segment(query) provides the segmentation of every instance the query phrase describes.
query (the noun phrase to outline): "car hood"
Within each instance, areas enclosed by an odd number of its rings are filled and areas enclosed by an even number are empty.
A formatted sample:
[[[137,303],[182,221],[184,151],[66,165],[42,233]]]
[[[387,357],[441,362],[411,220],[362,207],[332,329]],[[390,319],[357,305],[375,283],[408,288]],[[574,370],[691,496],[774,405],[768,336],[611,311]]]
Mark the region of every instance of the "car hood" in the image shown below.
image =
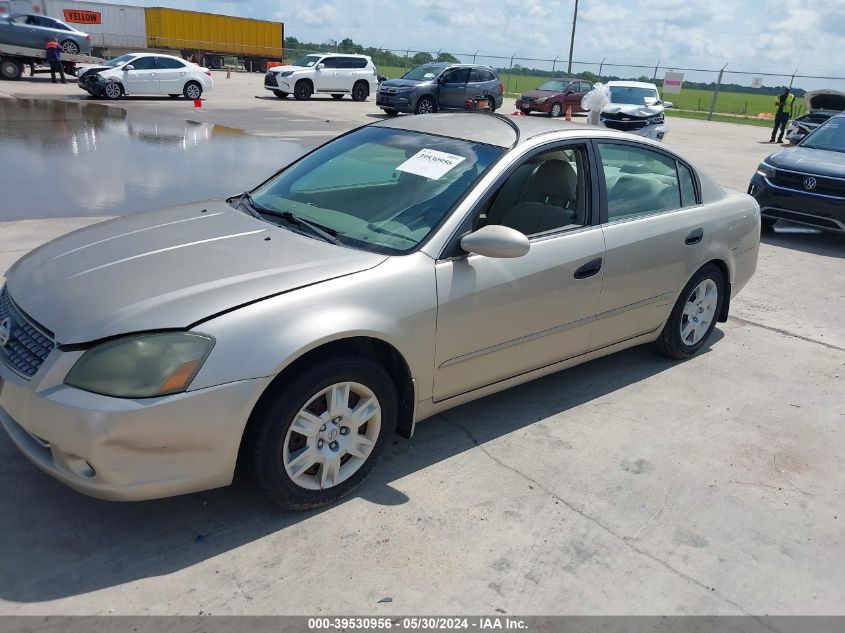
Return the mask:
[[[613,103],[609,103],[602,108],[602,113],[611,114],[621,114],[635,117],[646,118],[655,116],[664,112],[664,107],[661,105],[651,105],[653,106],[644,105]]]
[[[68,234],[32,251],[17,262],[7,274],[7,285],[12,298],[25,313],[53,333],[60,344],[79,344],[130,332],[184,328],[213,315],[268,297],[371,268],[386,260],[385,256],[338,246],[254,219],[220,201],[185,206],[122,217]]]
[[[393,79],[389,79],[380,83],[381,86],[391,87],[395,88],[406,87],[415,87],[420,85],[424,83],[430,83],[434,81],[434,79],[430,80],[425,80]]]
[[[764,160],[774,167],[819,175],[826,175],[841,178],[845,177],[845,153],[798,146],[782,150],[770,155]]]
[[[845,111],[845,92],[831,89],[823,89],[821,90],[809,91],[805,94],[805,98],[810,110]]]
[[[522,93],[522,98],[531,98],[550,97],[561,93],[556,91],[552,91],[538,90],[535,89]]]

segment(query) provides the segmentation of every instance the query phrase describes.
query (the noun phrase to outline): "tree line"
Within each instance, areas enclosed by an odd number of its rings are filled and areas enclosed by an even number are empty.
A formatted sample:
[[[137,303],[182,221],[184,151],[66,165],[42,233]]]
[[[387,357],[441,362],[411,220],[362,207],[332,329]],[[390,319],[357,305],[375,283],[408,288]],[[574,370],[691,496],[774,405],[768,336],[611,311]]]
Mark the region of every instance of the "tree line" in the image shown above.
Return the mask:
[[[299,41],[296,37],[290,36],[285,38],[286,50],[296,50],[304,52],[336,52],[368,55],[374,59],[377,65],[399,67],[411,67],[430,62],[441,62],[458,63],[461,61],[449,52],[441,51],[436,55],[426,52],[418,52],[408,58],[403,55],[387,50],[364,46],[356,43],[350,38],[346,38],[339,42],[316,43]],[[550,70],[531,68],[515,63],[513,68],[495,68],[501,76],[506,74],[548,77],[561,77],[567,74],[560,69]],[[721,92],[776,95],[781,94],[786,86],[764,86],[760,88],[754,88],[733,83],[727,84],[723,83],[719,87]],[[584,71],[571,76],[592,82],[618,80],[633,80],[647,82],[653,82],[648,76],[632,77],[623,77],[607,75],[599,76],[591,71]],[[715,91],[716,82],[697,82],[685,80],[684,88]],[[793,88],[793,93],[798,97],[803,97],[805,93],[803,89]],[[662,87],[662,79],[655,79],[654,83]]]

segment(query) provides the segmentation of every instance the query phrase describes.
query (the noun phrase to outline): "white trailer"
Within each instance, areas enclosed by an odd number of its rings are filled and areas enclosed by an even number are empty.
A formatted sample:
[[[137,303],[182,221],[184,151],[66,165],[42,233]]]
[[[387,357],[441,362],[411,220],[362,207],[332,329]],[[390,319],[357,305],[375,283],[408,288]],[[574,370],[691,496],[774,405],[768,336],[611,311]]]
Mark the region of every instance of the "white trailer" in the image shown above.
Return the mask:
[[[0,79],[15,80],[21,77],[26,66],[31,64],[36,65],[42,64],[46,58],[46,50],[38,49],[0,43]],[[66,72],[71,75],[75,74],[77,64],[89,65],[102,64],[104,60],[87,55],[69,55],[61,52],[62,62]]]

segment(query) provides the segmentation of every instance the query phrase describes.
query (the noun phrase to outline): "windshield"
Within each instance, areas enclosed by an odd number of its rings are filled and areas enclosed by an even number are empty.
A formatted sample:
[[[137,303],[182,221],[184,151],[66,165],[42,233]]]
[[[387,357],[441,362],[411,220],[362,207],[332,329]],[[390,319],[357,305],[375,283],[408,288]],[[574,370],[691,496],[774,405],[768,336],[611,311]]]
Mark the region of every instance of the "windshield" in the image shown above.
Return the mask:
[[[542,91],[563,92],[568,84],[568,81],[558,80],[553,80],[543,83],[536,89]]]
[[[656,89],[651,88],[620,86],[609,86],[612,103],[643,105],[651,105],[660,99]]]
[[[136,55],[130,54],[127,54],[114,58],[104,64],[104,66],[110,67],[114,68],[128,62],[136,57]]]
[[[296,60],[292,65],[299,67],[311,67],[318,63],[322,56],[323,55],[305,55]]]
[[[830,119],[824,124],[819,127],[806,138],[800,145],[804,147],[830,151],[845,152],[845,120],[841,117],[835,117]]]
[[[398,254],[413,250],[444,220],[457,202],[505,150],[500,148],[459,140],[400,130],[377,127],[366,127],[332,141],[283,171],[251,193],[257,207],[279,212],[287,211],[335,232],[340,243],[381,253]]]
[[[404,75],[402,79],[421,81],[426,81],[434,78],[443,70],[443,66],[427,65],[422,65],[413,69]]]

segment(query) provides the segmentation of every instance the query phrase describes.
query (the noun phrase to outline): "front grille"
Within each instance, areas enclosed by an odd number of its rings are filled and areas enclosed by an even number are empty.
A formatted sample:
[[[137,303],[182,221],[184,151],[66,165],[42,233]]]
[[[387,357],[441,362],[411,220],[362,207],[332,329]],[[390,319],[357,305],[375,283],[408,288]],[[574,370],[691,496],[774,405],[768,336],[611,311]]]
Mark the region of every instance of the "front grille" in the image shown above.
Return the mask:
[[[535,97],[530,97],[522,96],[521,99],[522,103],[527,104],[533,103],[535,101]]]
[[[389,87],[381,87],[380,90],[383,94],[390,95],[394,95],[399,91],[395,88]]]
[[[272,72],[268,72],[265,76],[264,84],[268,86],[279,87],[276,79],[276,74]]]
[[[845,197],[845,180],[840,180],[806,173],[802,173],[787,171],[780,169],[776,169],[775,176],[770,179],[773,183],[779,186],[807,193],[816,193],[825,195]],[[808,190],[805,186],[805,181],[809,178],[814,178],[816,183],[814,188]]]
[[[0,348],[0,358],[15,371],[26,378],[32,378],[55,347],[51,334],[29,319],[16,307],[11,298],[8,289],[4,286],[0,292],[0,333],[4,334],[8,333],[8,339]]]
[[[644,128],[649,123],[644,119],[632,119],[627,121],[608,119],[604,119],[603,121],[606,127],[612,129],[623,131],[630,131]]]

